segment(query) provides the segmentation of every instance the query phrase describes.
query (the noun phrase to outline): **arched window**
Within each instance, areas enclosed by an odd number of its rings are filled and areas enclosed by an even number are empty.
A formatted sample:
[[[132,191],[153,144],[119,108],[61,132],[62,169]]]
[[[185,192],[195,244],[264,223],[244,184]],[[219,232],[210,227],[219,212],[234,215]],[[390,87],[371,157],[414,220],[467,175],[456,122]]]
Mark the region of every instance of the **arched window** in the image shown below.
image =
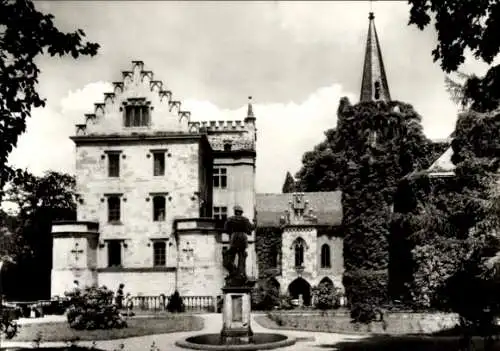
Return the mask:
[[[321,248],[321,268],[329,268],[331,267],[330,254],[330,248],[328,244],[323,244]]]
[[[295,261],[295,267],[303,267],[304,265],[304,256],[305,242],[302,238],[298,238],[294,241]]]

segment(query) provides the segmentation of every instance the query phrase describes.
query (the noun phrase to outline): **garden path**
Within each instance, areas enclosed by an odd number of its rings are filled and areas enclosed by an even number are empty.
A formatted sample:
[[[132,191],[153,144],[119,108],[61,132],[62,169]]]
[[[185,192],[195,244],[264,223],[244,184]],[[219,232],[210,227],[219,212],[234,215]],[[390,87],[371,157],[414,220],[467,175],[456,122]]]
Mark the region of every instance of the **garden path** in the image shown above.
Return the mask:
[[[109,340],[96,342],[96,348],[111,351],[120,349],[120,343],[125,345],[124,351],[149,351],[150,347],[153,342],[163,351],[176,350],[187,350],[175,346],[175,342],[190,336],[207,333],[219,333],[222,326],[222,315],[213,313],[211,314],[200,314],[204,321],[204,327],[202,331],[192,332],[194,331],[143,336],[124,339]],[[252,316],[252,328],[254,332],[277,332],[299,338],[296,344],[291,346],[278,349],[283,351],[308,350],[325,350],[320,345],[331,345],[339,342],[348,341],[356,341],[362,339],[362,336],[346,335],[330,333],[275,330],[268,329],[263,327],[256,322],[254,316]],[[32,342],[2,341],[0,346],[5,347],[32,347]],[[47,342],[40,345],[43,347],[60,346],[64,345],[64,342]],[[79,342],[78,344],[84,346],[90,346],[92,342]]]

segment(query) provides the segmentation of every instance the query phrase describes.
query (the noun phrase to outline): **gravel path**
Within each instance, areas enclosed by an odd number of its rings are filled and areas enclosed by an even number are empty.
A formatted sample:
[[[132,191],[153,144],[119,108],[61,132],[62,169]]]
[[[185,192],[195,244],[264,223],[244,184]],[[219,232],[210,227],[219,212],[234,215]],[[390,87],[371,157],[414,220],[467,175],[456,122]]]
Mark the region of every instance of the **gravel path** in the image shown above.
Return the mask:
[[[222,314],[203,314],[197,315],[204,319],[204,330],[195,332],[182,332],[163,334],[145,336],[103,341],[96,341],[96,348],[112,351],[120,349],[120,343],[125,345],[124,351],[149,351],[153,342],[158,346],[161,351],[180,350],[186,350],[175,346],[175,342],[190,336],[207,333],[219,333],[222,326]],[[325,347],[325,345],[331,345],[343,341],[354,341],[362,339],[362,336],[358,336],[315,332],[287,331],[273,330],[265,328],[258,324],[252,315],[252,328],[254,332],[265,332],[286,334],[299,339],[295,345],[278,349],[287,351],[298,350],[333,350],[333,347]],[[54,322],[64,320],[61,316],[49,316],[43,318],[19,321],[22,324],[48,322]],[[32,347],[32,342],[24,342],[2,341],[1,347]],[[65,344],[64,342],[47,342],[41,344],[42,347],[61,346]],[[79,342],[78,344],[84,346],[90,346],[93,342]]]

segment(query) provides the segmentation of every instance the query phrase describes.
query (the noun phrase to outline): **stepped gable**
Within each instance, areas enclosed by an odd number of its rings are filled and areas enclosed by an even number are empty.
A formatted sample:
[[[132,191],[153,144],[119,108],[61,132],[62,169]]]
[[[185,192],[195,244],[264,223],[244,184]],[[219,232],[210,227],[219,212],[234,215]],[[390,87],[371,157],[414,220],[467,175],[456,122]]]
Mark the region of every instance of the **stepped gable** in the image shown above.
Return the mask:
[[[155,79],[152,71],[145,69],[143,61],[132,61],[131,70],[125,70],[121,72],[121,80],[113,82],[113,92],[104,93],[103,102],[94,103],[94,112],[85,114],[83,122],[76,125],[76,136],[107,135],[147,134],[190,133],[191,112],[182,109],[182,102],[174,96],[163,81]],[[144,124],[125,127],[125,110],[127,105],[139,105],[144,106],[144,117]]]

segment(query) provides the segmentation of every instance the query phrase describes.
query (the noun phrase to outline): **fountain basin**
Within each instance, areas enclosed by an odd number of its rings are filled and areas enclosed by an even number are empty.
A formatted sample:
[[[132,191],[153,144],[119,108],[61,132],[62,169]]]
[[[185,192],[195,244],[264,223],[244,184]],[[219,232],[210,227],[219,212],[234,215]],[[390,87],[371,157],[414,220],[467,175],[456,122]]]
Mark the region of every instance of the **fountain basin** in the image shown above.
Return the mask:
[[[198,350],[239,350],[243,351],[258,350],[269,350],[294,345],[296,341],[296,339],[286,335],[274,333],[254,333],[252,342],[244,344],[221,344],[221,337],[220,333],[214,334],[203,334],[189,337],[183,340],[176,342],[176,346],[189,349]]]

